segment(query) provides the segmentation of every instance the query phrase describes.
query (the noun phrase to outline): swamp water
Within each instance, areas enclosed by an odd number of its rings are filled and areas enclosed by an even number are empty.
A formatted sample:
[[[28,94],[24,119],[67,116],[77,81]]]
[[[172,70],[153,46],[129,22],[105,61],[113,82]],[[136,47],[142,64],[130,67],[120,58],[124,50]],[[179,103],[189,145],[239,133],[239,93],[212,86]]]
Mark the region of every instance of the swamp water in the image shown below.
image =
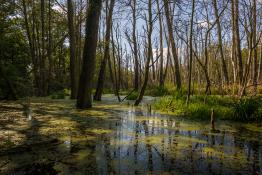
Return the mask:
[[[72,101],[32,101],[33,115],[32,121],[25,120],[24,122],[17,119],[14,123],[19,121],[22,126],[13,128],[11,124],[1,126],[1,131],[8,132],[13,144],[0,152],[0,174],[97,174],[101,175],[112,174],[258,174],[262,174],[262,126],[247,124],[232,124],[228,122],[218,122],[215,127],[221,131],[217,133],[210,133],[210,123],[186,121],[178,117],[157,114],[147,111],[148,106],[135,107],[124,105],[118,105],[105,97],[105,102],[95,104],[94,109],[86,111],[74,110]]]

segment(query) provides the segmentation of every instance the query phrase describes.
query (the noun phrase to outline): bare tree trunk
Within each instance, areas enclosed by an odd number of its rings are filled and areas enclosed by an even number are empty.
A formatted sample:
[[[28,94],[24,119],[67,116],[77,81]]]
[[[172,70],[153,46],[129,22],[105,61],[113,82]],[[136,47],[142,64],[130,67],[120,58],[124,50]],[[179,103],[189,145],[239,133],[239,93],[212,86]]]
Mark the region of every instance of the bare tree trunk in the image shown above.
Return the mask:
[[[181,78],[180,73],[179,62],[177,53],[176,46],[174,39],[172,23],[171,19],[170,15],[171,16],[169,8],[169,2],[168,0],[164,0],[164,6],[166,18],[168,30],[170,43],[171,43],[172,53],[172,55],[174,59],[175,69],[175,73],[177,89],[180,90],[181,88]]]
[[[30,54],[33,66],[33,70],[34,84],[35,88],[39,88],[39,83],[38,68],[36,54],[36,50],[37,50],[35,46],[35,36],[34,25],[35,27],[34,21],[34,17],[33,15],[32,22],[33,23],[32,32],[30,29],[28,19],[28,15],[27,8],[25,0],[22,1],[23,6],[24,24],[26,29],[26,33],[29,44]],[[34,11],[34,8],[32,8],[32,11]]]
[[[68,10],[67,14],[68,20],[69,41],[70,45],[70,76],[71,82],[70,80],[71,86],[71,99],[75,99],[77,96],[77,81],[76,75],[77,77],[76,70],[76,63],[77,65],[76,58],[76,34],[75,29],[74,14],[73,0],[67,0]]]
[[[43,0],[41,0],[40,4],[41,12],[40,10],[41,18],[41,52],[40,69],[40,73],[41,85],[39,91],[40,89],[40,96],[46,96],[47,94],[47,90],[48,84],[47,84],[46,67],[46,60],[45,62],[46,56],[46,52],[45,35],[46,34],[45,27],[45,1]]]
[[[253,2],[252,13],[252,22],[251,26],[253,23],[253,31],[251,31],[253,34],[253,40],[252,40],[254,48],[254,53],[253,55],[254,59],[253,66],[254,64],[253,69],[253,89],[254,87],[253,91],[255,95],[257,93],[257,89],[258,67],[259,67],[258,64],[258,53],[256,43],[257,45],[257,21],[256,23],[257,17],[257,11],[256,13],[257,8],[256,4],[256,0],[251,1]]]
[[[232,0],[232,11],[234,24],[233,27],[233,34],[235,39],[236,55],[238,62],[238,70],[239,82],[240,88],[238,89],[241,89],[241,85],[243,80],[243,65],[242,61],[241,46],[239,30],[239,5],[238,0]]]
[[[49,65],[48,76],[48,87],[47,94],[49,94],[51,90],[50,87],[50,82],[54,80],[53,78],[54,64],[52,54],[53,41],[52,38],[52,23],[51,25],[52,20],[51,20],[52,18],[51,7],[52,9],[51,4],[51,0],[48,0],[48,46],[47,53]]]
[[[78,93],[77,102],[77,108],[91,108],[92,106],[92,93],[93,79],[95,70],[96,50],[97,45],[98,33],[99,17],[101,12],[102,4],[102,0],[90,0],[87,14],[86,23],[86,30],[85,43],[83,53],[83,65],[82,72],[80,77]]]
[[[134,83],[134,88],[137,92],[139,88],[139,68],[138,51],[137,45],[136,32],[136,12],[137,0],[132,0],[133,4],[131,5],[132,11],[132,19],[133,17],[132,26],[133,24],[132,29],[133,30],[132,33],[133,47],[135,65],[134,63],[135,76]]]
[[[109,48],[110,42],[110,37],[112,22],[112,18],[114,6],[115,0],[111,0],[110,4],[109,11],[107,18],[106,25],[105,45],[104,51],[104,55],[103,60],[102,60],[99,74],[96,91],[94,96],[94,100],[101,101],[101,97],[102,97],[104,83],[105,77],[106,64],[109,59],[110,61],[110,52]]]
[[[194,18],[195,4],[195,0],[192,0],[192,10],[191,14],[190,27],[190,36],[189,43],[190,41],[189,46],[190,51],[189,66],[189,72],[188,87],[187,101],[186,102],[188,106],[189,104],[191,92],[191,84],[192,68],[193,52],[193,26]]]
[[[156,1],[157,3],[158,16],[159,20],[159,26],[160,32],[159,30],[160,40],[160,65],[159,80],[159,87],[164,87],[164,78],[163,63],[164,58],[163,53],[163,27],[162,18],[159,2],[159,0]]]
[[[225,60],[223,49],[222,34],[221,26],[220,24],[220,20],[217,4],[217,0],[213,0],[213,4],[216,18],[217,29],[219,45],[217,46],[219,46],[219,50],[221,58],[221,64],[223,72],[224,78],[228,86],[229,82],[229,78],[228,75],[227,66]]]
[[[148,0],[148,11],[147,28],[147,57],[145,67],[145,71],[144,82],[143,84],[139,95],[135,102],[135,106],[138,106],[139,104],[142,100],[147,86],[149,75],[149,67],[150,61],[152,58],[153,57],[152,52],[152,36],[153,28],[152,11],[152,0]]]
[[[259,82],[261,77],[262,67],[262,52],[260,52],[260,57],[259,61],[258,74],[257,81]],[[262,50],[262,46],[261,44],[260,50]]]
[[[115,95],[117,95],[119,101],[120,100],[121,100],[119,95],[120,83],[119,77],[117,73],[116,58],[117,60],[116,56],[115,47],[114,38],[113,31],[111,28],[111,34],[112,40],[111,38],[112,46],[112,51],[113,59],[114,69],[115,83],[114,81],[115,85]]]

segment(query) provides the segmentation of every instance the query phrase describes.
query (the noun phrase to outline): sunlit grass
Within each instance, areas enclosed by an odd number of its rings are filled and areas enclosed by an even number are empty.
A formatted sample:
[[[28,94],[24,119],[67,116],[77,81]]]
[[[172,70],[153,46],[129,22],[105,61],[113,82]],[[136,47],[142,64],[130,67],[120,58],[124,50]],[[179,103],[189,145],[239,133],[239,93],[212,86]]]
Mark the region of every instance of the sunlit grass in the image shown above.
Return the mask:
[[[227,119],[241,121],[257,121],[262,119],[262,114],[261,105],[262,107],[261,97],[253,98],[249,98],[247,97],[239,101],[236,97],[224,96],[225,97],[214,95],[205,97],[205,96],[198,95],[192,96],[189,105],[186,105],[186,98],[184,94],[175,93],[174,96],[165,96],[156,101],[153,107],[161,113],[165,112],[179,116],[185,116],[192,119],[203,120],[210,119],[211,111],[214,110],[215,112],[215,117],[221,119]]]

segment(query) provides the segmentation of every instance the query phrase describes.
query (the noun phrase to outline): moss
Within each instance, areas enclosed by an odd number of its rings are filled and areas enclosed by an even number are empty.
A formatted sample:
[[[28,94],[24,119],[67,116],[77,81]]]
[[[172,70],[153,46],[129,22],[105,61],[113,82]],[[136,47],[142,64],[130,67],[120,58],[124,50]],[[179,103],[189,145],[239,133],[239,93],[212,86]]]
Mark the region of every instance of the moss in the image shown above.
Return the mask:
[[[189,143],[198,143],[207,144],[207,141],[199,139],[200,138],[186,136],[178,135],[176,138],[176,139],[178,142]]]
[[[112,130],[105,129],[101,128],[94,128],[90,129],[87,129],[86,132],[90,132],[95,134],[98,135],[104,134],[108,134],[112,132]]]
[[[262,134],[262,124],[257,124],[251,123],[253,124],[248,123],[250,124],[245,124],[244,127],[249,130],[255,132],[261,132]]]

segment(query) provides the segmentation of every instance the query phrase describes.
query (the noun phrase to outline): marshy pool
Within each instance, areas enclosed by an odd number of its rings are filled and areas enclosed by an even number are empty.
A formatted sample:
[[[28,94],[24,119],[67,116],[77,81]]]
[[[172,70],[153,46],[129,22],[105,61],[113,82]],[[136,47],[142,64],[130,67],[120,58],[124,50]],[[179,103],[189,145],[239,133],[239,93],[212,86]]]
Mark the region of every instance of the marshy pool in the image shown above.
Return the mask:
[[[22,115],[21,109],[17,103],[0,103],[1,114],[0,135],[0,174],[97,174],[101,175],[112,174],[258,174],[262,174],[262,124],[245,124],[225,122],[217,122],[215,127],[221,131],[217,133],[210,132],[210,123],[188,121],[178,117],[157,114],[149,110],[146,104],[139,107],[125,104],[120,105],[112,101],[110,97],[106,97],[102,103],[95,103],[93,110],[74,110],[74,101],[64,100],[35,99],[31,101],[33,119],[29,120]]]

